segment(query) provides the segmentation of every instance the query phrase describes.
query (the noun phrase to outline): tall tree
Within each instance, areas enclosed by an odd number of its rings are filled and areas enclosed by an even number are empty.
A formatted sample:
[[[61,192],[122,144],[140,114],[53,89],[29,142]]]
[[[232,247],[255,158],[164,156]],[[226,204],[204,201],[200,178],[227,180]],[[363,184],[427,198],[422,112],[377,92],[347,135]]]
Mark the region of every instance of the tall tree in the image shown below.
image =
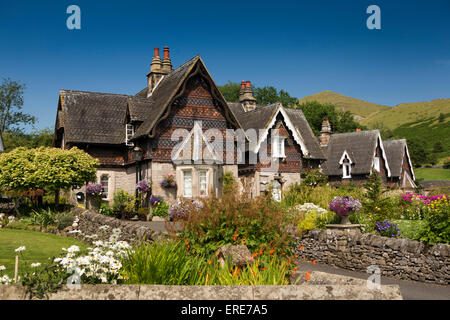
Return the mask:
[[[328,119],[332,128],[333,133],[353,132],[357,129],[366,130],[367,128],[363,126],[354,120],[353,115],[348,111],[340,111],[336,109],[334,105],[330,104],[323,104],[316,101],[312,101],[296,105],[294,107],[302,110],[311,127],[313,131],[316,135],[320,134],[321,127],[324,120]]]
[[[21,125],[34,124],[36,120],[35,117],[20,111],[23,105],[23,94],[25,87],[25,85],[7,78],[5,78],[0,86],[0,134],[6,131],[21,131]]]
[[[258,87],[253,87],[252,85],[253,94],[257,101],[257,104],[262,105],[266,105],[278,102],[281,102],[283,106],[287,107],[297,103],[298,99],[295,97],[290,96],[288,92],[282,89],[278,90],[272,86]],[[226,84],[218,87],[224,97],[226,101],[233,102],[239,102],[239,97],[240,85],[241,84],[229,81]]]
[[[48,147],[52,146],[53,140],[53,129],[47,128],[42,130],[34,131],[31,133],[25,133],[16,131],[12,132],[5,132],[2,136],[4,144],[5,152],[8,152],[18,147],[36,148],[41,146]]]

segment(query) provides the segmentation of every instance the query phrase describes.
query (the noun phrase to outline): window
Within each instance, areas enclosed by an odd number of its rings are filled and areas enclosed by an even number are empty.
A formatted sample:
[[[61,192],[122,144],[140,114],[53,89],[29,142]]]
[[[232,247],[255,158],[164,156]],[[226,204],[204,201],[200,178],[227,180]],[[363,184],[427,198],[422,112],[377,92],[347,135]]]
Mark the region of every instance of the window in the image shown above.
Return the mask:
[[[272,156],[280,158],[285,157],[285,149],[284,147],[285,137],[275,136],[272,140]]]
[[[108,192],[109,176],[107,175],[102,175],[100,179],[100,183],[103,187],[102,198],[108,199]]]
[[[375,156],[374,159],[373,166],[376,171],[380,172],[380,158],[377,156]]]
[[[351,165],[348,159],[345,159],[343,162],[343,178],[350,178],[351,176]]]
[[[187,171],[183,171],[183,196],[186,197],[192,197],[192,171],[190,170],[185,170]]]
[[[134,134],[134,125],[132,124],[126,124],[126,141],[125,141],[127,146],[133,146],[134,144],[134,143],[129,141],[130,139]]]
[[[202,196],[207,196],[208,194],[207,174],[207,171],[205,170],[200,170],[199,173],[199,195]]]

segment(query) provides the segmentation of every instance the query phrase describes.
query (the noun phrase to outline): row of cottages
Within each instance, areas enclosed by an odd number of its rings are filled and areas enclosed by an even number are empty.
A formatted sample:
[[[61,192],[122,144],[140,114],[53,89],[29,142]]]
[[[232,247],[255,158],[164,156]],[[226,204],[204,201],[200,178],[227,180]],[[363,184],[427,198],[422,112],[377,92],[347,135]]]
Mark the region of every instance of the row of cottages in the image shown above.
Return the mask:
[[[145,178],[152,185],[152,193],[172,202],[180,197],[193,198],[222,194],[222,175],[228,171],[241,182],[244,176],[250,183],[247,190],[253,196],[258,196],[272,187],[274,197],[279,200],[288,186],[301,180],[301,173],[308,168],[322,168],[334,183],[345,181],[358,183],[364,180],[372,167],[378,169],[387,183],[404,186],[408,183],[413,184],[414,176],[405,142],[392,144],[389,148],[384,147],[378,131],[358,132],[346,134],[332,134],[325,124],[320,137],[315,136],[301,110],[285,108],[279,103],[263,106],[257,105],[249,81],[241,83],[240,102],[226,102],[199,55],[173,70],[168,50],[165,46],[163,60],[159,56],[159,49],[155,47],[155,52],[147,78],[147,86],[135,95],[114,94],[68,90],[60,90],[56,120],[53,146],[65,149],[77,146],[98,159],[101,164],[97,171],[97,183],[104,185],[104,200],[112,202],[115,191],[121,189],[134,193],[137,181]],[[170,175],[175,177],[176,187],[160,183]],[[74,195],[84,191],[85,187],[72,191],[72,201],[76,201]],[[401,153],[403,158],[398,160]]]

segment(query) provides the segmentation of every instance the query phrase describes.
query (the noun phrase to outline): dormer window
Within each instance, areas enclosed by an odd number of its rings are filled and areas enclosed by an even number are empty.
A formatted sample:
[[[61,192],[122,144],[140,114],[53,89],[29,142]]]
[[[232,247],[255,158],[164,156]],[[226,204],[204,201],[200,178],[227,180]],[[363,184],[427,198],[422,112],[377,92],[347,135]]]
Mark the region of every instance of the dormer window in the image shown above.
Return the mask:
[[[134,125],[132,124],[126,124],[126,138],[125,142],[127,146],[134,146],[134,143],[130,141],[134,134]]]
[[[351,167],[352,161],[347,152],[345,150],[339,162],[340,165],[342,165],[342,178],[351,178]]]
[[[284,158],[285,156],[285,141],[286,137],[280,136],[275,136],[273,137],[272,138],[272,156],[278,158]]]
[[[373,168],[378,172],[380,172],[380,159],[377,155],[376,157],[375,155],[373,163]]]

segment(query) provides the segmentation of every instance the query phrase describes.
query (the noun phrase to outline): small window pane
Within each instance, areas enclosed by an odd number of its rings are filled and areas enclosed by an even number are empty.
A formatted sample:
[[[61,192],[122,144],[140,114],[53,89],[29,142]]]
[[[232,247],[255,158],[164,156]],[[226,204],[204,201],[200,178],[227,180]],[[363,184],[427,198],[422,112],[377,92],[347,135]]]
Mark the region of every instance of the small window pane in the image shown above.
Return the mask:
[[[100,183],[103,187],[102,198],[108,198],[108,191],[109,177],[106,175],[102,175],[100,181]]]
[[[207,184],[207,171],[203,170],[199,171],[199,187],[200,195],[202,196],[207,195],[208,191]]]
[[[192,197],[192,172],[190,171],[185,171],[183,172],[184,186],[184,196],[187,197]]]

